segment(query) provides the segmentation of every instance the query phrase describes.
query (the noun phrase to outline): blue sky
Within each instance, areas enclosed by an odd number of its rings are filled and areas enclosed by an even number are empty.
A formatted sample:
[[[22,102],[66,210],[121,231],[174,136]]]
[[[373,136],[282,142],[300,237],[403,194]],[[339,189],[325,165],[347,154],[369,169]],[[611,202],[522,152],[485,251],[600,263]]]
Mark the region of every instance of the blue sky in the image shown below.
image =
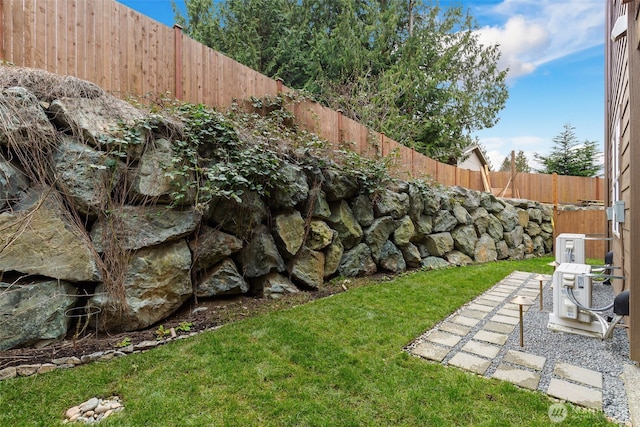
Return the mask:
[[[502,55],[500,66],[509,68],[509,98],[505,108],[499,113],[500,119],[495,127],[477,132],[476,136],[486,149],[494,170],[498,168],[505,157],[510,155],[511,150],[523,150],[533,167],[538,167],[533,160],[533,153],[548,155],[553,147],[552,139],[562,131],[564,124],[572,124],[579,140],[598,141],[602,151],[604,132],[604,40],[605,2],[601,0],[440,0],[441,6],[460,5],[469,9],[478,22],[480,39],[486,43],[498,43],[501,47]],[[171,0],[117,0],[122,3],[168,26],[172,26],[174,22]]]

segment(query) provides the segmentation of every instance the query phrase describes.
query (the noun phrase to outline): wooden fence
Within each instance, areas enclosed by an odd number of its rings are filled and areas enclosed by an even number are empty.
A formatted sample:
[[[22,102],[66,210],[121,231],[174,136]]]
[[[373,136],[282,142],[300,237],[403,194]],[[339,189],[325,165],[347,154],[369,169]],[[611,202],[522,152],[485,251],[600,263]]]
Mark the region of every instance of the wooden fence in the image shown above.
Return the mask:
[[[169,28],[113,0],[0,0],[0,59],[21,66],[37,68],[64,75],[71,75],[91,81],[117,96],[156,94],[168,94],[184,101],[206,104],[224,110],[235,100],[276,95],[291,89],[185,36],[179,27]],[[381,134],[371,130],[337,112],[312,102],[290,104],[299,124],[323,137],[336,147],[349,142],[355,151],[368,156],[374,154],[386,156],[396,151],[399,158],[395,173],[404,178],[429,176],[443,185],[457,185],[476,190],[487,190],[481,171],[471,171],[438,162],[412,150]],[[534,174],[518,174],[514,177],[505,172],[490,172],[486,178],[493,188],[504,195],[555,204],[603,199],[603,179]]]

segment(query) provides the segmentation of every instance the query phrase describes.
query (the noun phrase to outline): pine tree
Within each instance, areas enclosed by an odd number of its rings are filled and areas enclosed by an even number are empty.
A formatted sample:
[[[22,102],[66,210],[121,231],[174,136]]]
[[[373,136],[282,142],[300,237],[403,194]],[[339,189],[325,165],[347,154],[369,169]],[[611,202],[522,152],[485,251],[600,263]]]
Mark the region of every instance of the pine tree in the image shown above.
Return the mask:
[[[569,124],[564,124],[564,130],[553,139],[554,147],[548,156],[543,156],[537,153],[533,156],[544,166],[537,172],[548,174],[556,173],[559,175],[595,177],[600,171],[601,167],[597,162],[598,157],[601,153],[597,147],[597,142],[586,140],[580,144],[575,134],[575,128]]]

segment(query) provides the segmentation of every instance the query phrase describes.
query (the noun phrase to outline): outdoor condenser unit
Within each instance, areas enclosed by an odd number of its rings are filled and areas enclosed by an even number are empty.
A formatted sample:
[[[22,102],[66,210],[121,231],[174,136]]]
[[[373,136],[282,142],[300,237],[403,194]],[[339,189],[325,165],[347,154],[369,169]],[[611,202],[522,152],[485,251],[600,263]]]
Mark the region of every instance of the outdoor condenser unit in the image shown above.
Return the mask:
[[[591,265],[564,262],[556,268],[552,278],[553,290],[553,311],[549,317],[548,328],[553,330],[591,336],[602,337],[601,324],[589,313],[581,309],[573,303],[572,299],[584,307],[591,307],[592,301]]]
[[[572,263],[585,264],[585,242],[586,238],[585,234],[579,234],[563,233],[558,235],[556,239],[555,254],[556,262],[557,264],[568,263]]]

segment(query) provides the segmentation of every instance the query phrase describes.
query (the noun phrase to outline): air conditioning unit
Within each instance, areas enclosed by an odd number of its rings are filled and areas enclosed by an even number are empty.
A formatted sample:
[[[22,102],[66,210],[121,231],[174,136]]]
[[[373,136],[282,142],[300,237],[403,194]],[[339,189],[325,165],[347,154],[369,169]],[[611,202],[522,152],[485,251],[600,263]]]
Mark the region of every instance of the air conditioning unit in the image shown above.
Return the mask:
[[[589,313],[579,308],[573,301],[578,302],[581,306],[590,308],[592,304],[592,291],[591,266],[574,262],[570,263],[566,262],[560,264],[555,271],[552,278],[553,290],[553,311],[549,317],[548,328],[557,331],[567,332],[582,335],[601,337],[602,332],[600,323]]]
[[[585,234],[579,234],[563,233],[558,235],[556,239],[555,252],[556,264],[569,263],[585,264],[585,242],[586,238]]]

